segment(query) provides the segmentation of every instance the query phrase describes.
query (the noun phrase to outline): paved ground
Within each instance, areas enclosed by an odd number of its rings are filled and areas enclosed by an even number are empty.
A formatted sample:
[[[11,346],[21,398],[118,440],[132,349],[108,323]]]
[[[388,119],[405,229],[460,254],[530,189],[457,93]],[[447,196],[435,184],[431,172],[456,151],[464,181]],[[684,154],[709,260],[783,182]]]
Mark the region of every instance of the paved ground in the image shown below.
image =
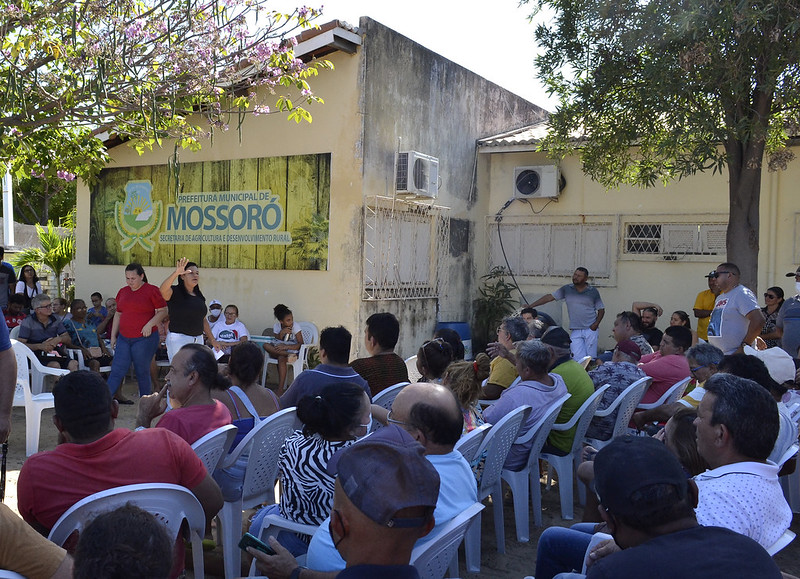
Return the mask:
[[[461,574],[466,579],[481,577],[518,579],[534,573],[537,541],[542,529],[531,527],[531,539],[529,543],[518,543],[515,539],[513,508],[510,495],[506,489],[504,508],[506,554],[497,554],[491,503],[488,501],[482,517],[482,572],[478,574],[465,574],[462,549]],[[16,484],[19,471],[25,459],[25,425],[23,408],[13,408],[13,430],[10,438],[7,465],[7,478],[5,503],[16,511]],[[543,491],[543,521],[545,526],[567,526],[580,520],[582,508],[576,505],[575,521],[561,520],[557,485],[547,491]],[[800,538],[796,540],[774,558],[782,571],[800,576]],[[43,411],[40,444],[40,450],[53,449],[56,444],[56,431],[52,423],[53,409]],[[117,425],[132,428],[135,421],[136,406],[120,406],[120,415]],[[214,569],[221,573],[220,552],[211,555],[207,563],[207,577],[215,579]],[[130,379],[123,387],[125,395],[135,399],[136,385]],[[800,536],[800,515],[795,515],[791,529]]]

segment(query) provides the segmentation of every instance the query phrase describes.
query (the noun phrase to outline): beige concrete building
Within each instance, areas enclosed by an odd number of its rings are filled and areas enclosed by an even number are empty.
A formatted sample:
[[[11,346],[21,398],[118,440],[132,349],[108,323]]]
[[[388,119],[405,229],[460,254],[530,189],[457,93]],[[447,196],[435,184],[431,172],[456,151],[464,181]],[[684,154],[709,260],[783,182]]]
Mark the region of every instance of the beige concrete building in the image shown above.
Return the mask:
[[[254,334],[273,324],[272,306],[282,302],[294,310],[295,320],[313,321],[319,327],[342,324],[354,334],[353,355],[361,354],[365,318],[375,311],[393,311],[401,320],[400,355],[409,356],[432,334],[437,321],[468,321],[477,277],[483,268],[484,218],[490,206],[475,182],[477,139],[542,120],[545,111],[370,19],[362,18],[358,29],[345,28],[336,21],[301,39],[296,52],[303,58],[321,54],[336,66],[313,80],[313,89],[326,103],[311,108],[314,123],[295,125],[279,114],[246,118],[240,140],[236,130],[219,133],[197,153],[181,151],[181,183],[177,194],[169,187],[167,164],[173,144],[141,156],[124,144],[111,149],[112,161],[95,188],[78,187],[77,296],[87,298],[93,290],[112,297],[124,284],[124,265],[135,260],[144,264],[151,283],[159,284],[174,268],[175,259],[185,255],[199,263],[205,297],[239,305],[241,319]],[[329,220],[327,259],[305,260],[286,247],[312,213]],[[214,219],[222,217],[227,228],[217,232]],[[399,178],[404,160],[411,168]],[[232,199],[249,199],[236,208]]]
[[[579,159],[575,155],[558,164],[535,150],[547,127],[541,123],[481,140],[478,146],[478,192],[485,206],[486,217],[476,258],[481,275],[497,265],[506,265],[500,246],[500,237],[512,270],[529,302],[569,281],[576,266],[585,266],[592,276],[591,283],[599,288],[606,307],[606,317],[600,327],[600,346],[612,346],[611,330],[616,313],[631,308],[632,301],[651,301],[660,304],[666,313],[657,326],[662,329],[668,325],[670,312],[683,309],[691,315],[697,293],[707,288],[704,275],[726,258],[725,238],[728,219],[727,174],[703,173],[666,186],[643,189],[628,187],[608,191],[582,173]],[[794,163],[785,172],[764,172],[762,184],[759,298],[766,288],[778,284],[789,296],[794,294],[793,281],[783,277],[800,263],[800,206],[796,193],[800,164]],[[560,301],[541,308],[566,324],[566,309]],[[500,214],[499,233],[496,215],[510,199],[514,199]]]

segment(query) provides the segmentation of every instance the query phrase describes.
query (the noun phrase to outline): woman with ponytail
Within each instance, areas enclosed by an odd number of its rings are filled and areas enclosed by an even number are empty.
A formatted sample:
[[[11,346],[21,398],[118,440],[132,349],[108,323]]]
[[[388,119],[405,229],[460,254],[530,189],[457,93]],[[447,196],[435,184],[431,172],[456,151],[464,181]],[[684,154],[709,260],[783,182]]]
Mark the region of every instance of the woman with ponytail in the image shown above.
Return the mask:
[[[473,362],[465,361],[454,362],[447,367],[444,374],[444,385],[450,388],[456,396],[462,409],[464,420],[463,435],[485,423],[478,401],[482,392],[482,382],[490,375],[490,359],[485,353],[479,353]]]
[[[258,537],[266,514],[279,514],[286,519],[303,524],[320,525],[330,513],[332,505],[335,476],[327,472],[328,461],[337,451],[350,445],[368,433],[371,425],[371,401],[362,387],[353,383],[338,383],[325,386],[319,395],[303,397],[297,404],[297,417],[303,424],[303,428],[287,438],[279,456],[279,470],[281,486],[280,504],[267,506],[257,512],[253,518],[250,533]],[[310,537],[281,530],[276,539],[296,557],[307,552]]]

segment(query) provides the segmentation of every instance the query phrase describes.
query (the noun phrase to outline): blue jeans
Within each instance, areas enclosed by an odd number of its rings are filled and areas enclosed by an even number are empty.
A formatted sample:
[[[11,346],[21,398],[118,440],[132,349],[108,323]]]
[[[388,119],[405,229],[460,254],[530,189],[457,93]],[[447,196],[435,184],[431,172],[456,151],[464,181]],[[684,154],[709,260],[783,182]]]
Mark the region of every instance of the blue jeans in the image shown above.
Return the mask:
[[[536,579],[553,579],[557,574],[569,572],[574,570],[581,571],[586,550],[592,538],[597,523],[578,523],[571,528],[555,527],[549,527],[541,534],[537,547],[535,574]]]
[[[120,334],[117,339],[111,372],[108,379],[108,384],[112,397],[119,387],[132,362],[133,363],[140,396],[151,394],[151,387],[150,370],[151,362],[159,345],[159,332],[154,332],[148,337],[126,338]]]

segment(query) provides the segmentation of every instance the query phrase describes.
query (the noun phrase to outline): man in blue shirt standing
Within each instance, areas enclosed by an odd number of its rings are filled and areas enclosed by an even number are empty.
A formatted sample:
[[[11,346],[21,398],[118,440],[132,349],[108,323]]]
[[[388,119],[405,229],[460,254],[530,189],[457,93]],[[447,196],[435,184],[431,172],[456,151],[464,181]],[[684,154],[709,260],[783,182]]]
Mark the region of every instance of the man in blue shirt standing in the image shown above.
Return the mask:
[[[589,272],[585,267],[578,267],[572,277],[572,284],[564,285],[551,294],[545,295],[526,307],[535,308],[543,304],[563,299],[566,303],[569,319],[569,327],[571,331],[571,350],[573,359],[579,360],[588,355],[595,359],[597,354],[598,328],[605,312],[604,305],[597,289],[588,284]]]

